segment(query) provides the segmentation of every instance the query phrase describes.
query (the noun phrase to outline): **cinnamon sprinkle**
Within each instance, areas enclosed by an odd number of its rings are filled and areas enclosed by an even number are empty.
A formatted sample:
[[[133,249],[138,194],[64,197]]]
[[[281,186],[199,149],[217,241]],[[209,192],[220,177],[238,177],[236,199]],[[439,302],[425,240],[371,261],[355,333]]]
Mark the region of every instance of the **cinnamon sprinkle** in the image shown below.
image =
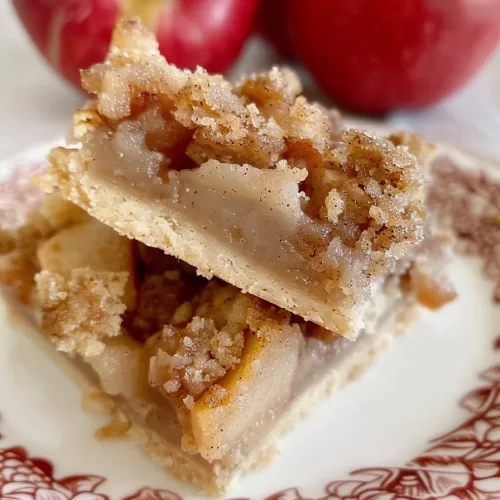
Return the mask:
[[[488,278],[494,281],[495,285],[493,296],[494,302],[500,304],[500,182],[493,179],[483,170],[477,169],[469,170],[458,167],[449,156],[439,156],[433,161],[431,169],[432,181],[429,186],[427,196],[428,205],[438,221],[452,231],[456,237],[457,251],[462,255],[480,257],[483,262],[483,271]]]

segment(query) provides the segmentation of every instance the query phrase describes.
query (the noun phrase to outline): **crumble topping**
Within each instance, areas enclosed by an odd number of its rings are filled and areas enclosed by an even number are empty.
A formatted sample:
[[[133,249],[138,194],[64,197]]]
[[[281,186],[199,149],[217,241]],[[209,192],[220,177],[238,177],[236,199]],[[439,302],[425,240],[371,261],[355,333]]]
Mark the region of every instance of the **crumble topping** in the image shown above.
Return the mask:
[[[404,131],[402,132],[394,133],[388,136],[388,138],[394,145],[407,147],[408,151],[418,159],[420,163],[427,171],[430,164],[430,160],[434,157],[436,146],[432,143],[418,135],[412,132]]]
[[[86,356],[98,355],[102,353],[105,346],[101,339],[117,336],[121,333],[122,316],[126,308],[121,300],[128,277],[128,273],[96,272],[89,269],[77,269],[72,271],[70,277],[66,278],[58,274],[42,270],[36,277],[37,286],[41,308],[41,325],[46,334],[56,343],[59,350],[72,354],[80,354]]]
[[[149,387],[155,389],[173,405],[183,429],[182,446],[185,451],[199,453],[193,433],[192,420],[194,414],[198,415],[198,425],[205,425],[198,404],[203,408],[211,409],[237,403],[233,400],[238,394],[238,385],[241,381],[248,383],[259,374],[261,357],[269,354],[268,344],[277,354],[281,345],[287,345],[289,335],[295,338],[300,331],[296,325],[291,335],[286,329],[292,322],[290,314],[257,298],[242,293],[235,288],[216,279],[208,281],[192,275],[193,270],[153,249],[147,249],[138,243],[139,273],[137,287],[140,305],[142,280],[168,276],[171,284],[171,295],[164,295],[162,287],[150,292],[149,298],[154,304],[154,310],[166,322],[158,332],[145,334],[145,330],[137,331],[133,316],[139,317],[139,309],[126,312],[123,296],[127,273],[98,272],[88,269],[78,269],[63,275],[42,270],[36,277],[43,329],[63,352],[81,355],[98,373],[102,386],[107,393],[125,395],[137,403],[138,411],[147,412],[149,407],[143,403]],[[180,305],[173,309],[171,300]],[[176,294],[188,299],[181,301]],[[89,247],[82,251],[93,251]],[[186,286],[190,279],[194,282]]]
[[[65,200],[58,192],[47,196],[38,188],[33,187],[28,188],[24,183],[21,188],[26,191],[26,201],[20,201],[24,199],[24,193],[16,193],[16,189],[9,191],[10,182],[0,185],[0,255],[19,249],[33,248],[37,242],[48,237],[59,229],[83,218],[87,214],[76,205]],[[21,170],[20,175],[24,175]]]
[[[150,338],[147,343],[156,354],[151,358],[150,371],[150,383],[156,387],[161,387],[169,394],[178,393],[181,399],[191,395],[195,400],[200,396],[219,379],[240,362],[245,342],[245,335],[255,334],[260,337],[260,332],[267,327],[278,328],[291,323],[289,314],[257,298],[243,294],[233,287],[212,279],[192,301],[190,308],[181,305],[173,316],[175,318],[181,308],[190,313],[182,313],[186,324],[180,328],[170,324],[164,326],[161,332]]]
[[[96,98],[91,105],[75,114],[75,134],[83,143],[82,150],[58,149],[52,155],[52,168],[45,180],[47,184],[61,188],[65,196],[88,208],[89,203],[76,178],[91,162],[115,163],[115,175],[123,175],[136,186],[158,186],[174,178],[176,171],[207,165],[221,164],[221,172],[232,165],[243,165],[258,169],[271,169],[284,173],[297,169],[304,171],[304,180],[296,179],[303,227],[316,228],[316,237],[303,236],[304,255],[317,257],[310,262],[311,269],[325,274],[331,282],[326,289],[340,288],[346,297],[367,299],[371,277],[392,271],[396,261],[407,254],[413,246],[422,240],[425,215],[423,207],[423,173],[414,155],[407,152],[415,143],[405,136],[394,136],[391,141],[374,138],[359,130],[342,131],[337,115],[299,96],[301,89],[295,74],[287,69],[274,69],[268,73],[252,75],[234,86],[218,75],[210,75],[201,69],[192,72],[169,65],[160,55],[155,37],[136,20],[120,21],[115,34],[108,60],[81,73],[83,87]],[[294,210],[298,202],[286,199],[296,195],[283,192],[283,206],[290,206],[290,217],[298,217]],[[414,147],[414,152],[423,158],[425,149]]]
[[[153,387],[163,387],[166,393],[171,394],[180,391],[187,395],[197,398],[210,386],[238,363],[243,345],[243,334],[240,332],[234,336],[223,330],[218,332],[213,321],[195,316],[184,328],[180,329],[169,325],[164,327],[159,335],[150,339],[153,343],[156,354],[151,358],[150,371],[150,382]]]

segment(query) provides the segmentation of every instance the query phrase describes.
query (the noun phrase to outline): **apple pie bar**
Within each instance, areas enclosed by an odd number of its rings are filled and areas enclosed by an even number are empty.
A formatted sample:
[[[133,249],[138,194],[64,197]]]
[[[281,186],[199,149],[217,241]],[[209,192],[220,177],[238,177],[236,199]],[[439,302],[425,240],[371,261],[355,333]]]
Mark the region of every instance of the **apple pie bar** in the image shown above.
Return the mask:
[[[109,413],[111,422],[96,433],[101,438],[127,436],[143,447],[147,455],[181,479],[194,482],[208,492],[223,493],[234,478],[248,469],[263,465],[274,455],[277,439],[321,399],[363,372],[396,332],[408,324],[417,303],[436,309],[454,297],[442,272],[450,250],[445,237],[429,228],[413,259],[379,284],[376,294],[366,303],[363,328],[354,342],[216,278],[203,278],[188,264],[140,242],[129,239],[54,194],[42,199],[32,197],[29,213],[19,228],[4,229],[0,237],[9,251],[0,258],[0,281],[36,310],[42,330],[53,342],[56,348],[72,358],[93,388],[85,396],[86,407]],[[30,207],[28,201],[17,204],[17,213]],[[10,186],[3,201],[17,191]],[[17,234],[32,235],[17,239]],[[44,212],[44,225],[39,223]]]
[[[306,100],[301,94],[301,86],[293,71],[278,69],[244,78],[236,86],[201,69],[191,73],[169,65],[159,53],[156,38],[134,19],[119,23],[107,61],[82,72],[82,86],[93,98],[88,105],[74,114],[73,144],[54,150],[50,157],[52,167],[44,179],[45,189],[57,192],[123,235],[159,249],[193,266],[202,277],[215,277],[344,337],[355,339],[364,329],[369,306],[389,276],[411,259],[424,236],[423,172],[416,157],[404,146],[343,126],[336,114]]]
[[[182,479],[196,483],[210,493],[222,493],[240,473],[266,463],[274,452],[277,439],[321,399],[363,372],[396,331],[407,325],[417,304],[436,310],[455,297],[445,272],[450,240],[436,229],[425,207],[424,183],[427,145],[414,136],[402,134],[383,139],[343,127],[338,115],[300,97],[300,85],[292,71],[278,69],[245,78],[235,86],[200,69],[193,73],[172,67],[159,55],[155,39],[137,20],[119,23],[107,62],[83,72],[83,85],[95,99],[75,114],[72,145],[51,151],[49,169],[38,175],[38,182],[48,194],[28,185],[22,172],[0,187],[0,282],[34,310],[42,330],[60,351],[70,357],[92,387],[85,397],[86,405],[109,413],[111,422],[96,433],[101,438],[128,436],[142,446],[150,457]]]

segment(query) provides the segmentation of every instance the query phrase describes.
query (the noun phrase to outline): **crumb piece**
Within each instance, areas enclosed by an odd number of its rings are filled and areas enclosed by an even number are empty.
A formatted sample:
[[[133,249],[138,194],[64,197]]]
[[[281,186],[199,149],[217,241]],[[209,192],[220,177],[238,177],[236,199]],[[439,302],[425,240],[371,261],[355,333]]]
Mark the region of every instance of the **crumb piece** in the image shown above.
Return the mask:
[[[96,438],[101,440],[106,439],[115,438],[119,438],[127,436],[132,424],[128,418],[121,412],[114,416],[110,423],[96,430],[95,434]]]
[[[193,396],[189,395],[183,399],[183,402],[188,410],[192,410],[194,408],[194,404],[195,402]]]
[[[195,316],[187,326],[179,330],[172,326],[164,328],[159,336],[155,346],[156,354],[151,361],[150,379],[155,386],[162,387],[168,393],[174,393],[180,390],[196,398],[200,395],[239,361],[243,345],[243,334],[232,337],[229,332],[217,331],[213,320]],[[220,336],[224,336],[224,342],[220,342]]]
[[[80,208],[74,204],[63,199],[59,192],[45,197],[40,190],[41,198],[31,209],[28,213],[21,217],[24,209],[20,209],[19,205],[10,207],[12,213],[19,213],[20,217],[15,224],[8,223],[7,218],[0,218],[0,254],[8,253],[16,249],[23,249],[32,248],[37,242],[50,236],[59,229],[69,224],[83,219],[87,214]],[[1,201],[2,205],[7,203],[11,194],[6,194],[6,198]],[[25,199],[20,204],[28,203]],[[0,208],[0,216],[2,216],[2,211]],[[0,196],[3,196],[0,191]]]
[[[74,114],[73,121],[73,132],[75,139],[79,140],[84,137],[87,132],[96,127],[103,124],[103,122],[97,111],[91,107],[87,108],[80,109]]]
[[[328,194],[325,200],[326,216],[330,222],[335,224],[339,221],[339,217],[342,213],[344,209],[344,201],[339,193],[336,189],[332,189]]]
[[[174,393],[178,391],[181,387],[181,385],[179,381],[174,379],[168,381],[163,384],[163,389],[164,389],[166,393]]]
[[[394,145],[406,147],[410,153],[414,155],[419,161],[422,166],[429,166],[431,158],[436,149],[435,145],[416,134],[411,132],[398,132],[390,135],[388,138]]]
[[[147,344],[152,354],[150,364],[149,379],[152,386],[162,388],[169,396],[176,395],[175,402],[182,402],[184,407],[186,397],[191,396],[194,401],[209,389],[230,370],[237,366],[240,362],[245,342],[245,335],[247,331],[255,332],[290,324],[290,314],[253,296],[243,294],[233,287],[212,279],[192,300],[192,304],[197,304],[192,319],[182,328],[170,324],[164,326],[161,332],[147,340]],[[222,401],[219,390],[212,401]]]
[[[54,342],[59,350],[72,354],[80,354],[86,356],[100,355],[104,349],[103,339],[120,335],[122,316],[126,308],[121,300],[129,273],[94,272],[89,269],[77,269],[72,272],[69,278],[65,278],[59,274],[42,271],[37,275],[36,280],[42,317],[41,321],[42,329]]]
[[[205,400],[209,408],[216,408],[225,405],[228,401],[230,396],[228,391],[219,384],[214,384],[210,386],[205,395]]]
[[[83,392],[82,407],[84,411],[88,411],[105,415],[113,415],[116,408],[116,404],[112,397],[105,393],[100,389],[94,386],[90,386]]]
[[[193,306],[190,302],[186,301],[177,308],[174,313],[171,320],[172,325],[178,325],[185,324],[189,322],[193,316]]]
[[[285,124],[292,105],[295,99],[302,91],[302,87],[300,81],[295,73],[291,69],[273,67],[270,72],[264,73],[257,73],[243,78],[239,84],[234,88],[234,93],[242,98],[243,102],[248,106],[250,103],[254,106],[250,109],[258,116],[262,115],[267,118],[273,118],[281,127]],[[259,121],[254,122],[258,125]]]

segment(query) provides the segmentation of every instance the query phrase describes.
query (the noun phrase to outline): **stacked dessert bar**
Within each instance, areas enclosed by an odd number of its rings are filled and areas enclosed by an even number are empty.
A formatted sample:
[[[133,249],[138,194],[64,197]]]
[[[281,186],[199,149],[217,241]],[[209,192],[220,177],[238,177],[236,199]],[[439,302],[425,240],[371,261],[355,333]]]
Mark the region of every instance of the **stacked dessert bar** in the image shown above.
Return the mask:
[[[137,20],[125,20],[118,25],[107,61],[82,72],[82,84],[93,100],[74,114],[71,144],[51,151],[49,168],[37,180],[48,194],[36,203],[21,226],[0,231],[0,247],[6,255],[0,267],[0,278],[28,302],[31,281],[36,272],[32,304],[39,310],[41,329],[87,373],[95,388],[87,399],[109,412],[113,421],[99,432],[101,436],[127,435],[141,444],[152,459],[210,492],[223,492],[237,474],[267,461],[279,435],[321,398],[361,373],[394,333],[406,325],[417,303],[436,310],[455,296],[443,269],[449,247],[447,238],[436,230],[425,208],[425,168],[429,148],[414,136],[398,135],[383,139],[344,126],[338,114],[306,100],[294,72],[277,69],[245,78],[236,86],[201,69],[186,72],[168,64],[159,53],[156,39]]]

